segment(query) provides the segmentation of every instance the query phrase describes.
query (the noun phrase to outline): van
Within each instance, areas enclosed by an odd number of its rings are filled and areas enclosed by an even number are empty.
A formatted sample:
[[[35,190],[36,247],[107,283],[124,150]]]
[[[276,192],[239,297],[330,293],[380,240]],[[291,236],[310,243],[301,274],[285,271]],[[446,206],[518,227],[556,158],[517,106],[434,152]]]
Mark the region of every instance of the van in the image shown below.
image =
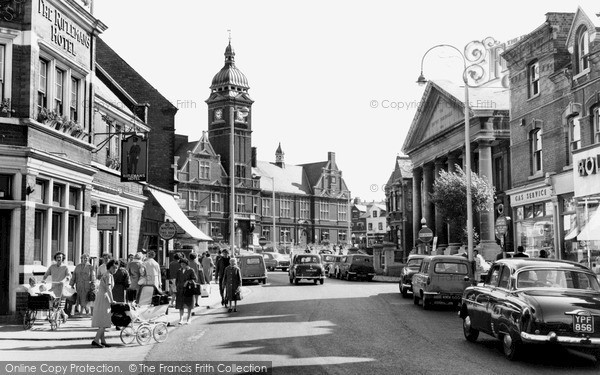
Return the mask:
[[[429,309],[434,302],[452,303],[456,307],[460,304],[464,290],[469,286],[473,284],[474,278],[472,265],[467,259],[461,256],[445,255],[438,255],[434,256],[429,256],[423,259],[419,271],[413,275],[412,282],[412,287],[414,304],[418,306],[420,299],[424,309]]]
[[[250,254],[248,255],[242,255],[237,258],[241,272],[242,278],[242,282],[247,281],[252,281],[256,280],[260,283],[266,284],[267,278],[267,273],[263,256],[260,254]]]

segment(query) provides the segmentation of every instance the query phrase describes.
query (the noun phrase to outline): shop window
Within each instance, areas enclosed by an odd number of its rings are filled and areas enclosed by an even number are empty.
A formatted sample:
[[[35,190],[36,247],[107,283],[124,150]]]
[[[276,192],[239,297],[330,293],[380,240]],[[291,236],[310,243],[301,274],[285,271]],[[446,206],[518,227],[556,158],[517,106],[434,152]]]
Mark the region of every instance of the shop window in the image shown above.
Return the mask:
[[[531,132],[530,143],[531,141],[531,153],[532,171],[532,175],[542,171],[543,167],[542,158],[543,157],[542,150],[542,129],[536,129]]]
[[[534,204],[533,207],[534,213],[534,217],[541,217],[545,216],[544,211],[544,204],[542,203],[538,203],[540,204]]]
[[[540,90],[539,83],[539,61],[535,61],[530,63],[528,67],[528,76],[529,98],[535,97],[535,96],[539,95]]]
[[[0,175],[0,200],[11,200],[12,198],[12,176],[8,175]]]
[[[529,219],[533,218],[534,216],[533,206],[531,205],[527,206],[525,206],[524,209],[525,214],[524,218]]]
[[[589,36],[587,28],[583,27],[578,31],[577,37],[576,56],[577,61],[576,64],[577,69],[577,73],[583,73],[589,69]]]

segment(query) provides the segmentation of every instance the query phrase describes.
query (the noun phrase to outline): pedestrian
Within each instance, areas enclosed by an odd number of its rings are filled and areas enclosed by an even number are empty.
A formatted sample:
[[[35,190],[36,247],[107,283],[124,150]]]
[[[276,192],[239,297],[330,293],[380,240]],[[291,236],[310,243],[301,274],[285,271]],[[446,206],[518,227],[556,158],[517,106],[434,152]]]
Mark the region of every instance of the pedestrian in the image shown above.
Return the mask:
[[[206,284],[205,276],[201,265],[197,258],[198,253],[192,252],[189,255],[189,265],[191,269],[195,272],[197,276],[197,280],[199,284]],[[195,293],[194,298],[194,305],[195,307],[199,307],[199,305],[198,300],[200,295]]]
[[[99,281],[103,275],[107,270],[106,266],[108,261],[112,259],[112,255],[109,253],[103,253],[101,259],[102,257],[101,262],[96,272],[96,276]]]
[[[176,308],[179,309],[180,315],[179,325],[189,324],[191,316],[191,312],[193,308],[194,294],[186,291],[192,283],[193,285],[197,279],[195,272],[189,266],[189,262],[186,258],[180,259],[181,267],[177,272],[176,277],[177,294],[176,303]],[[183,321],[184,308],[187,308],[187,321]]]
[[[55,263],[49,266],[44,275],[42,281],[43,283],[50,276],[52,284],[50,291],[52,291],[56,297],[65,298],[62,296],[65,283],[69,281],[71,277],[71,273],[66,265],[63,263],[65,259],[65,255],[61,252],[57,252],[54,256]],[[64,323],[67,319],[67,313],[62,309],[62,317]]]
[[[212,281],[213,273],[214,266],[215,266],[209,252],[206,252],[202,258],[201,263],[206,283],[208,284]]]
[[[225,299],[223,279],[225,269],[229,266],[230,262],[229,252],[225,248],[221,252],[221,256],[218,260],[216,266],[216,271],[220,294],[222,300],[221,303],[224,307],[227,303]]]
[[[95,289],[95,274],[93,266],[89,262],[89,254],[85,253],[80,256],[80,263],[74,268],[73,277],[70,282],[71,287],[75,287],[77,296],[75,304],[75,311],[81,314],[89,315],[89,306],[88,293]]]
[[[134,254],[128,254],[127,260],[127,264],[128,264],[134,260]]]
[[[105,330],[111,327],[111,304],[114,302],[112,292],[114,284],[114,280],[113,276],[116,272],[118,267],[116,260],[109,260],[106,264],[106,271],[101,278],[94,306],[93,314],[90,326],[98,328],[94,339],[91,344],[92,346],[97,348],[110,347],[110,345],[106,343],[105,334]]]
[[[178,271],[181,267],[180,261],[181,257],[180,253],[176,253],[172,255],[174,260],[169,263],[168,272],[168,291],[171,297],[171,305],[173,308],[176,304],[176,296],[177,292],[176,283],[176,278]]]
[[[129,274],[130,280],[130,284],[128,289],[126,292],[128,301],[137,301],[137,297],[139,289],[139,284],[140,274],[142,266],[142,262],[143,254],[139,252],[134,255],[133,259],[127,266],[127,270]]]
[[[529,257],[529,255],[524,252],[524,250],[523,246],[519,245],[517,248],[517,254],[516,252],[513,256],[513,258],[524,257]]]
[[[225,285],[226,291],[225,293],[228,304],[228,312],[237,312],[237,301],[241,299],[241,289],[242,279],[241,272],[237,264],[237,259],[231,257],[230,264],[224,271],[224,276],[223,280]]]
[[[162,291],[161,284],[161,272],[159,264],[153,259],[157,254],[152,250],[147,251],[147,257],[143,264],[143,270],[141,276],[146,277],[146,285],[153,285],[159,290],[157,291]]]
[[[543,250],[540,250],[539,254],[539,258],[548,258],[548,255],[546,250],[542,249]]]
[[[496,260],[504,259],[505,258],[511,258],[510,254],[507,253],[503,251],[502,251],[496,255]]]
[[[129,274],[127,270],[125,261],[121,259],[116,261],[118,265],[117,270],[114,275],[113,298],[115,302],[125,302],[125,292],[127,288],[129,288],[131,282]]]

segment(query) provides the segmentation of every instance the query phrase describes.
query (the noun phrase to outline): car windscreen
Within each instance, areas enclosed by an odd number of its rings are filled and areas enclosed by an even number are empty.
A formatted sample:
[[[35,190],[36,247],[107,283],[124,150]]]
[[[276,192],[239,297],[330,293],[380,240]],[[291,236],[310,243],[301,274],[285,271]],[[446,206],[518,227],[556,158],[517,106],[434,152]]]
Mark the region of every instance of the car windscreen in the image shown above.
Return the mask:
[[[323,256],[323,261],[328,262],[335,262],[336,258],[336,256],[332,255],[327,255]]]
[[[434,268],[434,272],[438,274],[455,274],[468,275],[468,269],[467,264],[463,263],[453,262],[436,262]]]
[[[415,259],[409,259],[407,264],[407,268],[408,267],[412,269],[419,269],[420,266],[423,260],[423,258],[419,258]]]
[[[360,264],[361,263],[366,263],[371,264],[372,262],[372,258],[367,256],[355,256],[352,258],[352,262],[356,264],[356,263]]]
[[[317,263],[319,262],[319,258],[314,256],[299,256],[296,261],[296,263]]]
[[[594,291],[600,292],[600,285],[595,275],[589,273],[576,270],[554,269],[548,269],[541,268],[537,269],[532,269],[524,270],[518,273],[516,286],[518,289],[523,288],[538,288],[536,287],[571,289]]]

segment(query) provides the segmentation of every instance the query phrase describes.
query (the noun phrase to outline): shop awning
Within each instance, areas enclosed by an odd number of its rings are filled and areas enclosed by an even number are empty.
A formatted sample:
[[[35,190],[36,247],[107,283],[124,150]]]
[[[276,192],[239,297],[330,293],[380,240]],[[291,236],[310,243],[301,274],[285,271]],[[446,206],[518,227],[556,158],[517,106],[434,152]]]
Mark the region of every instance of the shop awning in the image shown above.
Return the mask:
[[[204,233],[191,222],[178,205],[172,195],[164,193],[155,189],[149,187],[147,188],[165,211],[167,215],[171,217],[173,221],[191,237],[203,241],[212,241],[212,238]]]
[[[588,222],[577,236],[578,241],[587,241],[600,240],[600,209],[597,209]]]
[[[579,229],[578,226],[576,226],[565,236],[564,240],[572,240],[576,238],[579,233]]]

